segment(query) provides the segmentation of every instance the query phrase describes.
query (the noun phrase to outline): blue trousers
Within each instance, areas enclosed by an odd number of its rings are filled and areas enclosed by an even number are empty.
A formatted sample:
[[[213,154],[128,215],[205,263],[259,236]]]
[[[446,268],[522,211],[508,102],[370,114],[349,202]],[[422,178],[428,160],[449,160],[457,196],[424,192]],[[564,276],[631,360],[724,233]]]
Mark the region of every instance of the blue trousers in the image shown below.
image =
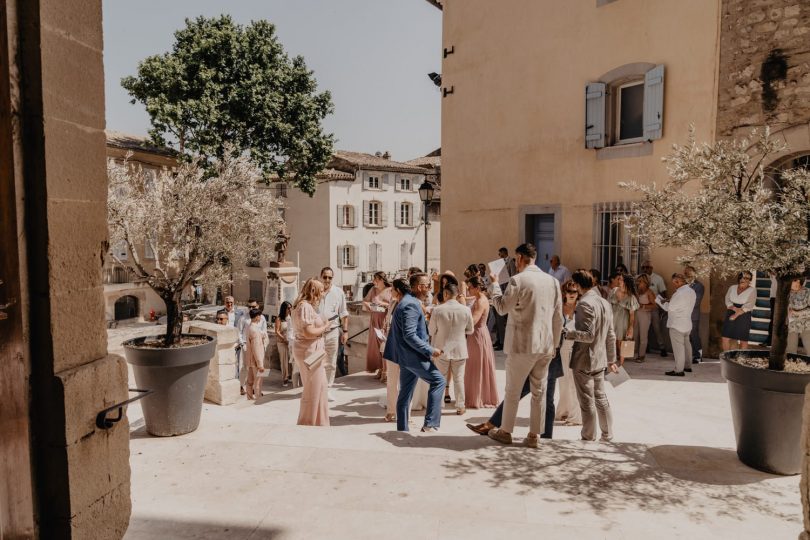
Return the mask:
[[[420,378],[428,383],[429,389],[424,427],[440,427],[442,400],[446,381],[444,377],[432,361],[419,361],[416,365],[408,365],[400,364],[400,387],[396,407],[397,431],[409,431],[408,424],[411,402],[416,384]]]
[[[546,404],[545,415],[545,425],[544,432],[540,437],[552,439],[554,422],[556,411],[554,401],[554,395],[556,387],[556,382],[557,378],[547,378]],[[503,402],[501,402],[489,420],[490,423],[497,427],[501,426],[503,410]],[[530,393],[530,382],[528,377],[521,390],[520,398],[521,399]]]

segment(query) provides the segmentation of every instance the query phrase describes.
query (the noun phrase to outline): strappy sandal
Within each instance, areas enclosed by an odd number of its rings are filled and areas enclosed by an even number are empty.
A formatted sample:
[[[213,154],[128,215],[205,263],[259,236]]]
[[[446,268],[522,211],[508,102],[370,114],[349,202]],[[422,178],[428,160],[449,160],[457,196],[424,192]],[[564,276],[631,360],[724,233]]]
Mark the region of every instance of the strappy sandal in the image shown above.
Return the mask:
[[[395,414],[391,413],[389,413],[384,416],[384,421],[387,422],[393,422],[397,419],[396,418]]]

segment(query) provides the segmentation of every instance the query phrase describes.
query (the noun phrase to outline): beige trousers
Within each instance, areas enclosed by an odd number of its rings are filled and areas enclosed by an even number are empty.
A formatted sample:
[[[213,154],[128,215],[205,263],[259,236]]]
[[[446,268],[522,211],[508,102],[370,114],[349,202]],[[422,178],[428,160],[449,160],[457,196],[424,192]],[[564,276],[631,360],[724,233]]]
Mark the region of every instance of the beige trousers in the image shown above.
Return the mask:
[[[328,386],[331,387],[334,383],[336,371],[337,357],[341,332],[338,330],[334,330],[324,335],[324,344],[327,356],[326,360],[324,364]]]
[[[530,423],[529,432],[539,435],[544,432],[545,416],[545,397],[547,386],[548,367],[553,357],[551,354],[528,354],[510,353],[506,363],[506,385],[501,429],[506,432],[513,433],[521,391],[528,376],[530,383],[531,395]]]
[[[599,370],[591,373],[575,370],[574,375],[582,418],[581,438],[585,440],[595,440],[597,417],[602,434],[602,440],[611,440],[613,436],[612,429],[612,415],[607,397],[604,388],[605,381],[604,376],[604,370]]]
[[[452,377],[456,407],[456,409],[465,409],[465,405],[464,382],[466,359],[446,359],[442,357],[435,360],[435,363],[440,372],[444,375],[449,387],[449,383]]]
[[[250,398],[259,397],[262,393],[262,389],[263,377],[258,372],[258,367],[250,367],[245,369],[247,373],[245,387],[247,396]]]
[[[291,359],[289,353],[289,348],[287,343],[277,342],[277,348],[279,353],[280,367],[282,375],[282,380],[285,380],[289,378],[291,374]]]

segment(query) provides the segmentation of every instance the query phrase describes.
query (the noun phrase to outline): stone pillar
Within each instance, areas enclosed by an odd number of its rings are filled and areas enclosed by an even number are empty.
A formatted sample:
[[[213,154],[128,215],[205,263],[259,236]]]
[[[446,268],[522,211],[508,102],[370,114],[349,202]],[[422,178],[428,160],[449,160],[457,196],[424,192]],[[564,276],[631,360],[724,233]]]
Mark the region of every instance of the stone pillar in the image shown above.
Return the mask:
[[[240,397],[240,385],[236,375],[236,355],[234,347],[238,340],[238,334],[236,328],[203,321],[193,321],[184,326],[184,332],[204,334],[215,337],[217,341],[216,351],[214,356],[211,360],[205,392],[205,399],[220,405],[227,405],[237,402]]]
[[[801,474],[800,491],[802,504],[804,531],[799,535],[799,540],[810,540],[810,426],[810,384],[805,388],[805,398],[802,417],[803,417],[803,430],[802,437],[804,452]]]
[[[349,346],[344,348],[348,357],[347,362],[347,369],[350,374],[365,371],[366,367],[366,359],[368,335],[368,330],[351,339]],[[349,337],[354,336],[369,326],[369,314],[361,312],[361,314],[350,314],[349,318],[348,333]]]
[[[20,228],[23,321],[27,346],[26,365],[30,369],[31,445],[37,538],[121,538],[127,529],[130,513],[129,428],[125,418],[110,429],[99,429],[94,422],[99,411],[127,399],[127,370],[122,358],[107,353],[102,277],[102,269],[107,252],[105,125],[102,21],[102,0],[8,0],[10,47],[16,51],[11,72],[15,155],[19,165],[14,171],[19,215],[24,217],[24,226]]]

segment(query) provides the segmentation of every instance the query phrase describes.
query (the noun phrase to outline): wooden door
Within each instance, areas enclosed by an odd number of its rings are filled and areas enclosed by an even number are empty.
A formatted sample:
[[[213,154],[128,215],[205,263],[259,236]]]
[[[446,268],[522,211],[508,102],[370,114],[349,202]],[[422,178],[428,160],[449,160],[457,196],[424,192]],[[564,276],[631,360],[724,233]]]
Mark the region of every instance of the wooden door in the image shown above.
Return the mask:
[[[27,359],[22,327],[22,310],[20,304],[20,275],[13,155],[10,88],[7,5],[5,0],[0,0],[0,282],[0,375],[0,539],[33,538],[34,530],[30,441],[29,430],[29,400]]]

